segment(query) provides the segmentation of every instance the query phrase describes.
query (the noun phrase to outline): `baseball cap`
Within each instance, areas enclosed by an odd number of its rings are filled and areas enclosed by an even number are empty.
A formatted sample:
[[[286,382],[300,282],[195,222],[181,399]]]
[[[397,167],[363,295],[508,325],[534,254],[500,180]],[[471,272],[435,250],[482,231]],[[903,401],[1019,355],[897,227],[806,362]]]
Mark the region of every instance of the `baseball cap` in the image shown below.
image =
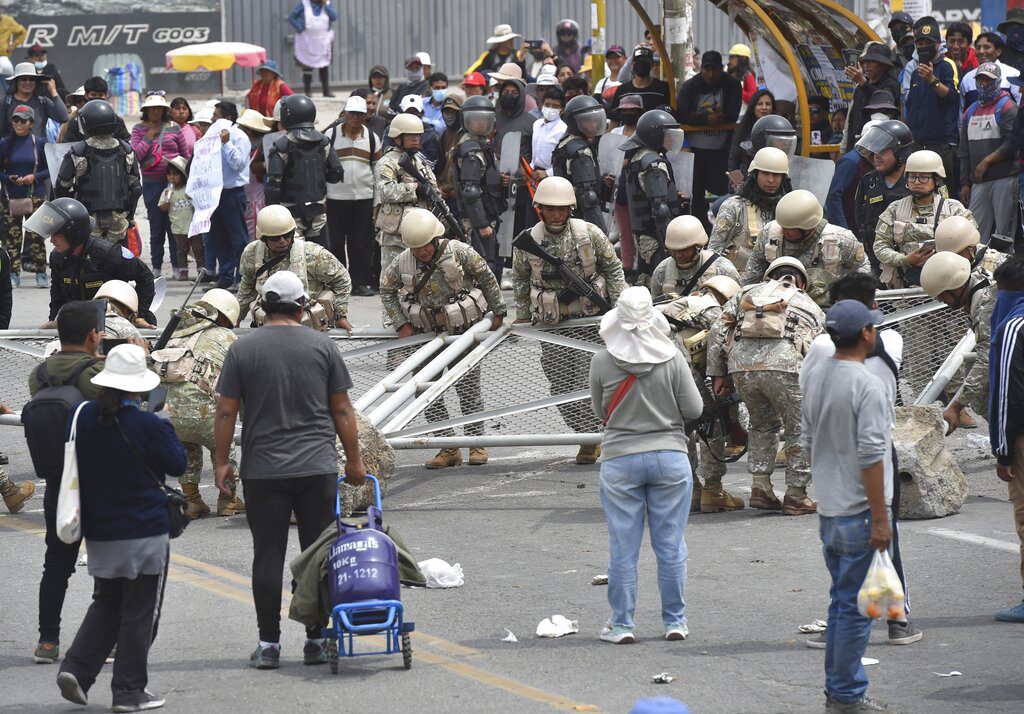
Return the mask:
[[[20,117],[34,121],[35,115],[34,109],[30,106],[26,105],[18,105],[13,112],[12,117]]]
[[[422,113],[424,109],[423,99],[420,95],[411,94],[403,97],[400,102],[400,112],[406,112],[409,108],[414,108]]]
[[[840,338],[847,338],[856,335],[866,326],[872,325],[876,326],[881,324],[885,314],[878,310],[871,310],[859,301],[849,299],[839,301],[830,308],[826,315],[826,328],[829,333]]]
[[[423,51],[416,53],[416,56],[420,61],[422,65],[428,66],[432,65],[431,59],[429,54]]]
[[[721,68],[723,65],[723,58],[721,53],[715,50],[709,50],[702,55],[701,62],[701,68],[712,66]]]
[[[404,65],[407,69],[410,65],[417,64],[422,65],[422,61],[419,55],[412,55],[405,60]]]
[[[282,270],[270,276],[264,283],[261,290],[261,297],[268,303],[290,302],[298,304],[304,301],[307,297],[302,283],[296,274],[290,271]]]
[[[994,79],[1001,79],[1001,69],[997,63],[993,62],[983,62],[978,68],[976,72],[976,76],[987,76]]]
[[[486,80],[481,72],[474,71],[466,76],[463,82],[463,86],[486,86]]]
[[[367,113],[367,106],[365,98],[357,96],[351,96],[347,99],[344,109],[345,112]]]
[[[887,27],[892,28],[894,23],[902,23],[908,25],[913,26],[914,22],[912,17],[907,12],[894,12]]]
[[[618,107],[619,110],[626,109],[643,109],[643,103],[641,97],[635,94],[629,94],[622,97],[619,102]]]
[[[609,47],[605,52],[605,56],[617,55],[618,56],[625,56],[625,52],[624,47],[618,44],[614,44]]]
[[[922,39],[926,39],[938,43],[942,40],[938,23],[933,17],[927,16],[917,20],[914,32],[915,40]]]

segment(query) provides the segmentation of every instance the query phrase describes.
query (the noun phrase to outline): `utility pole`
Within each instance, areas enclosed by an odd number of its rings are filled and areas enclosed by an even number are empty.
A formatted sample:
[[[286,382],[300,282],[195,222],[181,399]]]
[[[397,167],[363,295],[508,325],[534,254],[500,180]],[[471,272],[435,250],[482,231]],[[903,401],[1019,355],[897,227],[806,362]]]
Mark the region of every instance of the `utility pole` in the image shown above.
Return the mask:
[[[662,0],[663,10],[663,19],[662,23],[664,42],[669,55],[668,60],[671,65],[678,86],[683,82],[692,63],[693,49],[692,27],[694,14],[694,0]],[[677,85],[672,89],[673,97],[678,90]]]
[[[595,88],[597,82],[604,78],[605,68],[606,34],[606,23],[605,0],[591,0],[591,55],[592,69],[590,81],[591,93]]]

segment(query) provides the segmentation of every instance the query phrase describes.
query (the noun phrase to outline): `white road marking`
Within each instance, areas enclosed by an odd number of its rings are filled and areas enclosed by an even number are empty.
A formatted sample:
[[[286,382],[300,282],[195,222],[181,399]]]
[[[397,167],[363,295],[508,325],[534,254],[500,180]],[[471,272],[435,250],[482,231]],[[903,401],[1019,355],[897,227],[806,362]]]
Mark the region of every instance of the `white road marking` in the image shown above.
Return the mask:
[[[961,531],[939,528],[931,528],[926,531],[931,534],[950,539],[984,546],[1008,552],[1017,553],[1021,552],[1019,544],[978,535],[972,533]]]

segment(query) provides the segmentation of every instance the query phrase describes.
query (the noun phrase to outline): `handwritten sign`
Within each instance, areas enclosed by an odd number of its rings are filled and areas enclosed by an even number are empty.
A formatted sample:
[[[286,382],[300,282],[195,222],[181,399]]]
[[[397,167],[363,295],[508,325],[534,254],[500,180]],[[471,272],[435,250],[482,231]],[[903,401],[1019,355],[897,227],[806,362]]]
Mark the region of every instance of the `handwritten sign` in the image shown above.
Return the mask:
[[[223,185],[220,131],[230,128],[231,122],[225,119],[218,119],[194,145],[192,161],[186,186],[186,193],[192,201],[194,212],[188,235],[193,236],[207,233],[210,229],[212,215],[218,206]]]
[[[44,147],[44,153],[50,175],[50,179],[55,185],[59,174],[59,170],[64,158],[70,151],[75,143],[63,143],[57,144],[47,143]]]

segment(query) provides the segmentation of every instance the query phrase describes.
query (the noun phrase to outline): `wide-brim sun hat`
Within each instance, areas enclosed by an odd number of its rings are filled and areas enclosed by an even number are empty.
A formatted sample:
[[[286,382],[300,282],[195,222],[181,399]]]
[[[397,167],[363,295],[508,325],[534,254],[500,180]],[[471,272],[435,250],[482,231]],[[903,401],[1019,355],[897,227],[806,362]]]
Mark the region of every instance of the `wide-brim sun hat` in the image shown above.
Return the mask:
[[[188,160],[182,156],[177,156],[168,163],[182,174],[187,180],[188,176]]]
[[[123,344],[115,347],[106,355],[103,370],[89,381],[97,386],[113,388],[128,393],[147,393],[160,384],[160,377],[148,368],[146,354],[142,347],[134,344]]]
[[[259,133],[266,133],[270,131],[269,127],[266,124],[266,118],[258,111],[250,108],[246,108],[239,117],[236,123],[239,126],[244,127]]]
[[[26,77],[34,79],[40,79],[33,62],[21,62],[15,66],[13,75],[10,79],[16,80],[23,77]]]
[[[207,107],[204,107],[195,113],[193,119],[188,122],[188,123],[193,125],[202,123],[207,124],[212,124],[214,120],[213,117],[213,110]]]
[[[647,288],[637,286],[628,288],[621,293],[615,307],[602,317],[599,333],[612,357],[631,364],[660,364],[673,358],[679,352],[671,338],[671,329],[667,320],[661,312],[654,309],[651,295]]]
[[[169,111],[171,108],[164,96],[158,94],[154,94],[146,97],[139,109],[140,113],[144,118],[149,108],[160,108]]]
[[[511,25],[505,24],[499,24],[494,27],[493,35],[486,40],[487,45],[499,44],[522,36],[521,34],[513,32]]]

